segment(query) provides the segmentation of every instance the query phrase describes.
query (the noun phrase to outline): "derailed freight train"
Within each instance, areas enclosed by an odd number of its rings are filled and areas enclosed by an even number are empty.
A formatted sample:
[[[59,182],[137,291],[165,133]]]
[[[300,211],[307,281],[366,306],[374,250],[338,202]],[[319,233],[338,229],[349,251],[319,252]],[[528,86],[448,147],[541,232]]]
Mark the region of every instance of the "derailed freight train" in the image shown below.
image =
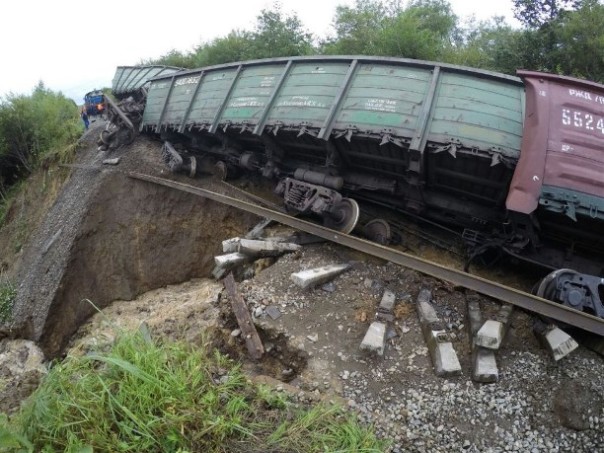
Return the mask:
[[[114,94],[123,99],[135,93],[126,88],[144,80],[145,105],[131,127],[183,143],[189,153],[182,154],[167,145],[166,158],[174,168],[184,168],[193,175],[210,159],[215,172],[225,178],[241,172],[255,172],[273,180],[288,210],[321,216],[327,226],[349,233],[358,225],[360,200],[379,203],[442,224],[460,229],[473,257],[494,249],[553,270],[539,288],[539,294],[604,318],[604,262],[604,85],[543,73],[518,71],[519,78],[491,72],[443,64],[405,59],[337,56],[333,57],[302,57],[250,61],[158,75],[146,82],[147,67],[118,68],[113,84]]]

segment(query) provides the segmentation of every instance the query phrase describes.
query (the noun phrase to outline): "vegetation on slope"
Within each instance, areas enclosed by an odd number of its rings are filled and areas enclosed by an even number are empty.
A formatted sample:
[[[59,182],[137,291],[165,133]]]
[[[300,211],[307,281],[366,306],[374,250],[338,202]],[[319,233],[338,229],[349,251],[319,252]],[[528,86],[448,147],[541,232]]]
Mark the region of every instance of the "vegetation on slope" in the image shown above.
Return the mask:
[[[79,120],[78,109],[75,103],[60,93],[52,92],[40,82],[31,95],[9,95],[6,99],[0,100],[0,226],[3,221],[12,193],[8,189],[41,165],[47,165],[51,162],[65,161],[73,154],[75,140],[81,135],[82,127]]]
[[[11,421],[4,415],[0,420],[0,452],[90,452],[94,451],[133,452],[320,452],[382,452],[385,447],[370,431],[362,427],[348,414],[334,406],[321,405],[310,408],[301,407],[284,396],[266,387],[255,385],[248,381],[237,365],[217,352],[211,355],[205,349],[182,343],[157,343],[141,333],[120,336],[110,353],[69,358],[53,367],[39,388]]]

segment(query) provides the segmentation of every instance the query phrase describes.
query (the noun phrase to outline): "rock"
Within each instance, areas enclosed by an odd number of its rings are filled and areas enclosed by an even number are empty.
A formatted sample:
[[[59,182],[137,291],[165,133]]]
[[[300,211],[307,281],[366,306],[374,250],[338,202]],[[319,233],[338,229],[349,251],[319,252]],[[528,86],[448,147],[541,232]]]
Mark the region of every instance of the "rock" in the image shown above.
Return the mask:
[[[308,335],[307,338],[309,341],[313,342],[313,343],[318,341],[319,337],[318,333],[316,333],[312,335]]]
[[[282,315],[281,312],[277,306],[273,305],[266,307],[266,312],[269,317],[274,320],[278,319]]]
[[[48,372],[44,363],[45,358],[43,353],[34,342],[22,339],[14,340],[5,339],[0,341],[0,380],[2,384],[0,387],[0,412],[12,413],[18,409],[21,401],[29,396],[38,386],[42,378]]]
[[[565,381],[558,389],[555,393],[553,399],[553,408],[561,424],[565,427],[579,431],[589,429],[589,416],[592,414],[600,414],[604,407],[603,397],[590,389],[579,381]]]
[[[102,163],[105,165],[118,165],[120,161],[120,158],[118,157],[116,158],[104,159]]]
[[[330,293],[335,291],[336,289],[336,287],[334,283],[333,282],[329,282],[321,286],[321,288],[323,291],[330,292]]]

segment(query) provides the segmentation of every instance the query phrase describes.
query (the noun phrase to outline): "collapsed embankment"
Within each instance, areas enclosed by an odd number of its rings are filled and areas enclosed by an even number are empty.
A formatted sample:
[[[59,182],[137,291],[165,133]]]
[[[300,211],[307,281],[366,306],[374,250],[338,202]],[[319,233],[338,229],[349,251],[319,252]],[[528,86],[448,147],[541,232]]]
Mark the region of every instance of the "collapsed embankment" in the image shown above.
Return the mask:
[[[0,328],[0,336],[23,337],[38,342],[48,358],[60,354],[72,333],[96,310],[86,299],[101,309],[115,299],[129,300],[145,291],[197,277],[208,276],[222,239],[240,234],[248,229],[257,219],[228,207],[197,197],[130,179],[122,172],[135,169],[155,173],[162,172],[157,144],[141,137],[135,144],[118,152],[121,162],[117,169],[104,167],[100,170],[76,168],[28,246],[18,276],[19,286],[11,323]],[[100,168],[106,154],[97,152],[93,144],[82,152],[79,164]]]

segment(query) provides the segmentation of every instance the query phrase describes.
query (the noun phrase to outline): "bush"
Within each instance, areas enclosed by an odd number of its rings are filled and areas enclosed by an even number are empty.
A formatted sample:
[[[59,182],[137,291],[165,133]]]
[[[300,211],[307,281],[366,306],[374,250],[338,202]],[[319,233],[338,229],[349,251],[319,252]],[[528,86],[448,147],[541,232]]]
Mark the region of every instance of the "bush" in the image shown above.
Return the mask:
[[[28,175],[46,157],[73,144],[82,131],[79,119],[78,107],[74,102],[60,93],[46,89],[41,81],[30,96],[20,95],[10,95],[0,103],[0,192],[4,192],[6,188],[12,185],[22,178]]]

